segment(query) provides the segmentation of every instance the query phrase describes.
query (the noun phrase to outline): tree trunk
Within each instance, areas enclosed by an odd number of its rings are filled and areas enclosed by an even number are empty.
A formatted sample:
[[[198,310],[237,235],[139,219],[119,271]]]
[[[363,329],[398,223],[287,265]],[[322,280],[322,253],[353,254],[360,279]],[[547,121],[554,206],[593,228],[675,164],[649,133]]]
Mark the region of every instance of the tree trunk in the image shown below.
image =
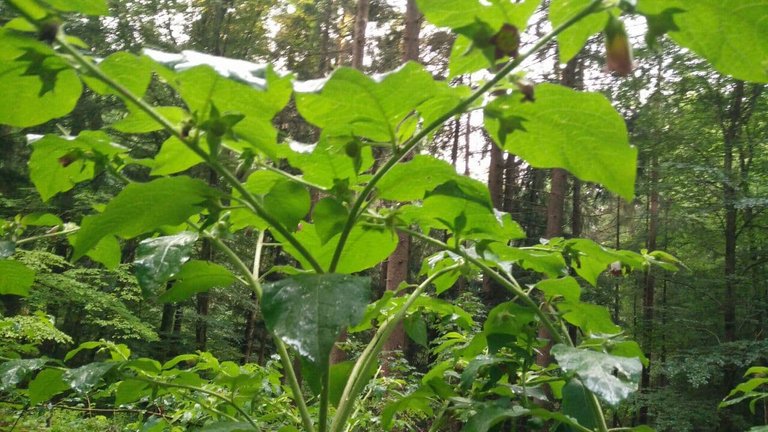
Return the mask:
[[[574,238],[582,236],[583,223],[582,206],[581,192],[582,181],[574,177],[573,179],[572,192],[572,206],[571,229],[571,234]]]
[[[504,186],[502,210],[508,213],[515,213],[516,209],[515,202],[519,191],[518,180],[518,170],[520,162],[514,154],[507,154],[505,159],[504,168]]]
[[[357,5],[355,19],[353,39],[352,62],[352,67],[358,69],[362,69],[365,52],[366,36],[366,31],[369,14],[369,0],[358,0]]]
[[[386,284],[386,290],[395,292],[401,283],[407,281],[408,277],[411,246],[410,235],[399,233],[397,247],[387,261]],[[419,51],[420,14],[413,0],[408,0],[405,21],[405,30],[403,52],[403,61],[418,61]],[[382,351],[386,355],[382,366],[382,373],[386,376],[389,371],[386,353],[397,351],[406,351],[408,342],[404,328],[401,322],[385,342]]]
[[[644,367],[641,378],[641,389],[646,390],[651,388],[650,374],[652,357],[654,308],[655,286],[655,277],[651,269],[647,269],[644,276],[643,287],[643,302],[642,306],[643,314],[643,331],[642,344],[645,354],[649,361],[648,366]],[[656,153],[651,156],[650,169],[649,211],[646,248],[650,251],[657,250],[657,242],[659,219],[659,197],[658,186],[659,180],[658,157]],[[645,403],[639,410],[639,424],[648,424],[648,407]]]
[[[247,363],[250,362],[253,350],[257,313],[257,301],[255,293],[251,293],[250,297],[249,308],[246,313],[246,318],[242,347],[243,363]]]
[[[728,115],[728,122],[724,132],[724,146],[723,169],[724,174],[723,189],[723,198],[725,213],[725,228],[724,232],[725,242],[725,266],[724,270],[725,288],[723,303],[724,329],[724,338],[726,342],[736,341],[736,301],[735,297],[736,279],[736,251],[737,229],[737,212],[736,203],[737,193],[733,167],[734,150],[741,126],[742,108],[742,101],[744,93],[744,85],[743,81],[737,81],[733,91],[731,104]]]
[[[422,16],[419,11],[415,0],[408,0],[406,8],[405,23],[403,47],[403,54],[402,58],[403,62],[414,61],[419,61],[419,44],[421,21]]]

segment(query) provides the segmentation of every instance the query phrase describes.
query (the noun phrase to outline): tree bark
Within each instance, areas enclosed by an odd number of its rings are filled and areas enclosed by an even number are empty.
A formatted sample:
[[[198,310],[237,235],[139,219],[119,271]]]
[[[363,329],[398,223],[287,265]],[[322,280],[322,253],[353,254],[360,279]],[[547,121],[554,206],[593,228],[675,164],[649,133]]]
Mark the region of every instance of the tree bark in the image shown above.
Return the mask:
[[[645,355],[648,359],[648,366],[644,367],[641,378],[641,389],[651,389],[650,373],[652,357],[654,308],[655,294],[655,277],[651,269],[647,269],[644,275],[643,288],[643,301],[642,305],[643,317],[643,331],[642,344]],[[649,212],[646,247],[649,251],[657,250],[657,241],[659,221],[659,196],[658,185],[659,181],[658,156],[655,152],[650,159],[650,183],[648,208]],[[639,424],[648,424],[648,406],[643,404],[639,412]]]
[[[734,88],[728,114],[727,124],[724,129],[724,144],[723,167],[724,176],[723,187],[723,201],[725,213],[725,227],[724,231],[725,245],[725,264],[724,269],[725,289],[723,303],[724,329],[724,338],[726,342],[736,341],[736,301],[735,297],[737,221],[737,212],[736,203],[737,193],[733,167],[734,155],[734,148],[740,133],[742,113],[742,101],[744,94],[744,81],[737,81]]]
[[[419,61],[419,45],[421,21],[422,16],[417,7],[415,0],[408,0],[406,7],[405,23],[403,47],[403,54],[402,58],[403,62],[414,61]]]
[[[369,0],[358,0],[357,5],[355,19],[353,39],[352,62],[352,67],[358,69],[362,69],[365,52],[366,36],[366,31],[369,14]]]
[[[396,291],[400,284],[408,279],[411,244],[410,236],[399,232],[397,247],[387,261],[386,284],[386,291]],[[405,30],[403,52],[403,61],[418,61],[419,51],[420,14],[413,0],[408,0],[405,21]],[[385,376],[389,374],[389,362],[386,354],[396,351],[406,351],[408,342],[404,328],[401,322],[385,342],[382,351],[385,357],[382,366],[382,372]]]

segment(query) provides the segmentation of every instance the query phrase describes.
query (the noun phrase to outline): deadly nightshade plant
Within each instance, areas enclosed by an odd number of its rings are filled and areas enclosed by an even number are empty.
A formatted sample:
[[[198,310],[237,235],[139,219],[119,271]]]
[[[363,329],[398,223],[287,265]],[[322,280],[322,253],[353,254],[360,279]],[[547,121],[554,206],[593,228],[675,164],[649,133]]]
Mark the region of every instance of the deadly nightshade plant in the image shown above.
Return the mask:
[[[50,235],[69,235],[75,260],[86,256],[109,267],[120,263],[120,239],[143,238],[135,264],[137,280],[147,296],[177,302],[215,287],[224,288],[237,281],[254,291],[281,363],[270,370],[221,362],[208,353],[184,354],[165,363],[133,356],[126,346],[105,341],[84,343],[66,356],[64,363],[84,349],[103,350],[110,358],[73,369],[50,359],[13,359],[0,365],[3,392],[26,383],[30,404],[44,403],[66,392],[87,396],[99,388],[111,403],[151,406],[170,396],[188,416],[152,415],[147,425],[172,426],[188,419],[216,430],[259,430],[264,427],[300,427],[306,431],[344,431],[376,366],[383,344],[398,323],[423,311],[472,324],[464,311],[437,298],[463,274],[484,273],[515,297],[491,310],[479,333],[453,349],[453,359],[436,364],[417,389],[384,409],[380,423],[388,429],[399,411],[415,410],[434,415],[433,431],[450,415],[467,418],[464,431],[484,431],[509,418],[556,422],[571,430],[608,430],[601,403],[616,405],[636,389],[643,356],[638,344],[625,339],[605,308],[582,301],[579,278],[592,286],[609,265],[619,262],[622,269],[674,268],[677,262],[667,254],[610,250],[585,239],[554,239],[531,248],[512,245],[525,235],[510,215],[494,209],[485,184],[457,174],[449,164],[424,154],[402,162],[447,121],[482,105],[486,129],[497,146],[540,168],[564,168],[581,179],[598,183],[627,200],[633,197],[637,150],[629,145],[624,122],[604,96],[548,84],[517,86],[509,78],[526,60],[556,39],[563,63],[575,55],[594,33],[607,32],[609,56],[622,36],[620,15],[631,8],[648,18],[651,40],[669,31],[672,39],[711,61],[717,69],[743,79],[768,82],[764,66],[768,44],[761,19],[768,15],[768,1],[755,1],[738,21],[721,9],[735,1],[668,1],[552,0],[548,8],[552,31],[518,50],[519,37],[541,1],[419,0],[419,7],[431,24],[457,32],[450,63],[451,76],[490,68],[498,72],[475,89],[448,86],[414,62],[376,78],[342,67],[324,80],[300,82],[265,67],[193,53],[178,55],[150,51],[140,56],[121,51],[96,61],[81,41],[63,31],[70,12],[98,16],[109,13],[105,0],[61,1],[10,0],[17,17],[0,28],[0,90],[14,104],[0,103],[0,123],[26,129],[70,114],[86,86],[96,94],[121,100],[125,116],[104,128],[71,136],[46,135],[31,143],[30,176],[43,201],[105,172],[126,185],[102,210]],[[387,296],[372,303],[370,279],[359,274],[383,261],[396,248],[398,231],[441,250],[424,261],[422,282],[406,287],[405,296]],[[4,238],[0,293],[24,295],[34,286],[34,272],[13,259],[15,246],[26,242],[23,223]],[[301,117],[321,130],[317,144],[280,142],[272,120],[293,97]],[[331,365],[328,355],[343,329],[375,329],[372,339],[353,363]],[[259,271],[266,232],[298,265],[280,269],[285,278],[265,285]],[[153,159],[137,161],[112,132],[143,134],[160,131],[167,137]],[[726,31],[749,33],[736,57],[713,47],[723,34],[698,30],[694,24],[703,17],[719,20]],[[230,234],[245,229],[259,232],[251,267],[227,244]],[[531,362],[542,343],[536,337],[536,327],[545,326],[554,342],[552,367],[540,368]],[[164,85],[181,99],[180,106],[153,106],[143,98],[150,85]],[[205,240],[219,250],[227,265],[190,259],[195,243]],[[224,181],[217,189],[183,172],[202,163]],[[288,414],[284,419],[261,415],[259,402],[271,399]],[[543,279],[529,290],[514,278],[518,269],[536,272]],[[293,356],[300,357],[312,392],[305,394],[294,370]],[[125,174],[126,166],[145,166],[151,179],[142,183]],[[390,153],[374,168],[372,146],[388,147]],[[447,230],[446,241],[430,236],[432,230]],[[322,198],[312,207],[310,191],[320,191]],[[543,385],[562,390],[550,396],[540,390]],[[572,339],[566,325],[577,327],[580,337]],[[625,63],[613,67],[629,73]]]

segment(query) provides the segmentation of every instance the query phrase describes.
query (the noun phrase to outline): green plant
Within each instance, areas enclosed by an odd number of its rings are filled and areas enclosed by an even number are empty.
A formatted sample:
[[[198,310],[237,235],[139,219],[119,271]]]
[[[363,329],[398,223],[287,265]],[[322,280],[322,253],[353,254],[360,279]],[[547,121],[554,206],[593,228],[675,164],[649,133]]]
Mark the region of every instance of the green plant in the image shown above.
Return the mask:
[[[435,80],[422,66],[411,63],[376,80],[356,70],[341,68],[314,89],[265,67],[247,83],[228,79],[206,64],[180,71],[156,52],[138,56],[120,51],[97,62],[83,52],[81,41],[64,33],[62,19],[69,12],[99,15],[107,12],[104,1],[59,1],[9,0],[18,17],[0,29],[0,89],[18,97],[15,106],[0,106],[0,122],[21,128],[36,125],[70,113],[86,85],[95,93],[123,103],[127,115],[102,130],[84,130],[75,137],[46,135],[31,144],[30,175],[43,201],[103,173],[125,183],[124,189],[107,205],[72,228],[48,233],[71,236],[74,261],[85,256],[110,268],[120,263],[120,239],[144,238],[136,252],[135,274],[144,293],[172,303],[238,281],[252,289],[273,339],[286,385],[277,384],[274,369],[251,370],[203,353],[183,355],[166,362],[134,357],[125,345],[87,341],[60,362],[43,358],[7,360],[0,368],[3,392],[24,384],[29,403],[36,404],[69,394],[119,406],[136,403],[149,418],[146,428],[187,426],[226,430],[273,428],[340,432],[346,430],[377,363],[384,342],[399,323],[425,313],[458,318],[460,328],[470,332],[475,324],[468,313],[438,298],[460,276],[482,271],[515,298],[495,307],[474,334],[455,337],[461,345],[423,377],[417,389],[386,407],[380,423],[388,429],[399,410],[436,418],[430,427],[436,431],[449,417],[465,421],[464,431],[485,431],[504,421],[525,422],[535,428],[552,421],[570,430],[609,430],[601,403],[616,405],[637,388],[643,355],[637,344],[625,338],[606,308],[582,301],[578,277],[593,285],[610,265],[617,272],[646,269],[654,264],[674,271],[678,261],[661,251],[639,253],[607,249],[589,240],[556,238],[532,247],[513,246],[525,234],[509,215],[494,210],[486,185],[458,174],[446,163],[424,154],[402,161],[452,117],[482,107],[487,131],[498,146],[523,158],[532,166],[565,168],[583,180],[597,182],[626,199],[633,197],[637,150],[628,143],[624,122],[604,96],[545,83],[523,90],[517,71],[524,62],[556,38],[563,62],[577,53],[589,37],[609,26],[614,42],[621,13],[636,9],[648,19],[650,41],[670,30],[672,38],[706,58],[723,71],[744,79],[766,80],[759,29],[765,14],[739,15],[739,21],[723,10],[736,2],[634,1],[551,1],[549,12],[554,29],[520,53],[517,36],[541,2],[529,0],[521,3],[427,0],[418,2],[428,21],[458,33],[451,60],[451,75],[491,68],[498,72],[474,89]],[[381,263],[394,249],[402,232],[441,251],[426,261],[423,282],[403,287],[403,296],[388,295],[371,304],[370,279],[356,274]],[[299,265],[275,269],[286,277],[266,284],[259,273],[264,235],[255,244],[252,268],[226,244],[230,233],[247,228],[269,233]],[[29,240],[9,231],[4,240],[5,260],[0,261],[2,294],[27,295],[36,273],[17,258],[15,247]],[[279,141],[272,119],[294,96],[300,116],[322,131],[315,145]],[[360,325],[377,329],[355,362],[330,365],[329,354],[341,330]],[[129,148],[114,144],[110,130],[132,135],[161,131],[169,137],[151,160],[134,159]],[[178,95],[184,106],[152,106],[143,97],[154,78]],[[703,19],[720,19],[722,33],[750,32],[732,53],[719,50],[722,34],[695,26]],[[210,242],[229,265],[190,259],[195,243]],[[217,189],[181,172],[202,163],[226,185]],[[64,365],[82,349],[97,350],[109,357],[75,368]],[[537,366],[533,359],[548,343],[537,338],[538,327],[547,329],[555,362]],[[542,280],[530,288],[519,284],[512,270],[518,268],[541,274]],[[309,390],[305,394],[297,378],[289,348],[300,356]],[[127,174],[126,166],[146,166],[153,179],[141,183]],[[373,146],[390,150],[374,170]],[[428,235],[434,230],[447,230],[445,241]],[[310,189],[323,195],[312,207]],[[567,325],[578,328],[579,338],[571,338]],[[766,10],[766,2],[755,2],[758,13]],[[174,406],[172,416],[156,407]]]

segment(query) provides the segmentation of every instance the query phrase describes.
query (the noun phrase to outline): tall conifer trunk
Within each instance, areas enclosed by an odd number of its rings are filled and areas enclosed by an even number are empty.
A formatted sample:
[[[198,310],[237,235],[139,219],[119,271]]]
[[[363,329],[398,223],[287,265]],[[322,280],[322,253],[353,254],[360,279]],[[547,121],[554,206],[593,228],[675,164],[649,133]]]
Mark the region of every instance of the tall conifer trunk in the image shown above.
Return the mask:
[[[406,281],[408,277],[411,245],[410,235],[403,233],[399,233],[397,247],[387,260],[386,290],[395,291],[401,283]],[[408,0],[405,19],[405,26],[402,62],[413,61],[419,61],[419,38],[421,17],[414,0]],[[404,328],[401,324],[397,326],[383,346],[382,352],[405,351],[407,344],[407,340]],[[388,371],[386,359],[383,364],[384,374]]]

